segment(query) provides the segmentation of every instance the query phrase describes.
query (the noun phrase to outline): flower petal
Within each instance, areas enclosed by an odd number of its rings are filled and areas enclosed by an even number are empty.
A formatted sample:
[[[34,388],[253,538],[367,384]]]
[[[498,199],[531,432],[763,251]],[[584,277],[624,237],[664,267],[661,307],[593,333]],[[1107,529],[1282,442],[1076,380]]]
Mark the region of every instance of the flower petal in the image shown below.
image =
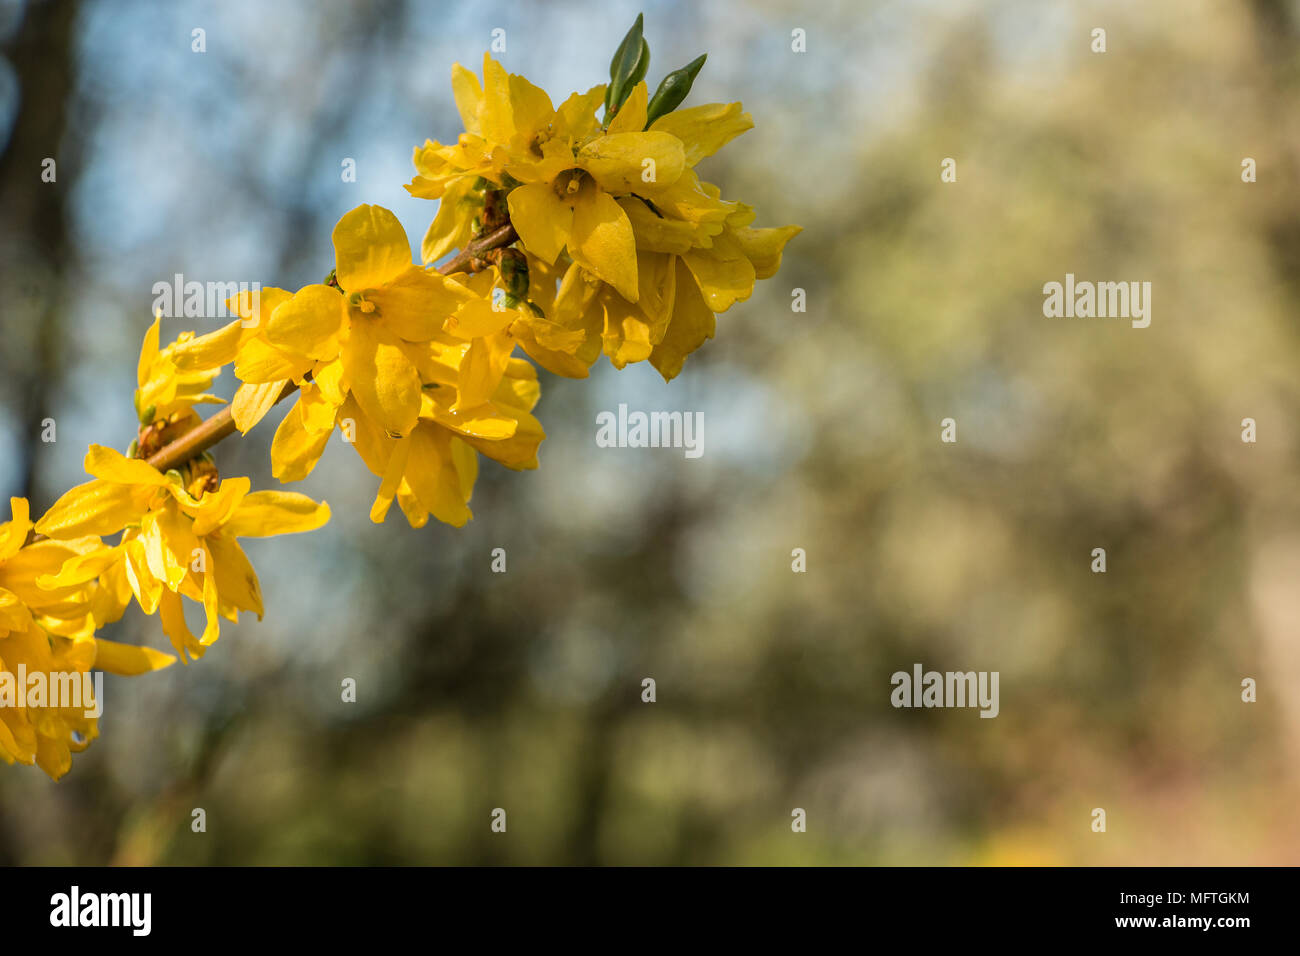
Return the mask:
[[[386,336],[368,320],[354,321],[343,352],[343,360],[352,391],[362,410],[393,436],[405,436],[416,425],[420,406],[421,384],[416,368],[396,342]]]
[[[734,231],[734,236],[744,254],[752,263],[757,279],[767,279],[774,275],[780,267],[784,247],[791,239],[802,231],[801,227],[793,225],[773,228],[742,228]]]
[[[307,477],[318,462],[332,434],[332,427],[322,430],[309,430],[304,425],[302,406],[303,400],[301,396],[284,418],[277,429],[272,445],[271,452],[274,477],[283,482],[299,481]]]
[[[651,131],[670,133],[684,144],[685,163],[693,167],[702,159],[715,153],[729,141],[754,127],[752,117],[743,111],[739,102],[727,104],[714,103],[674,111],[661,117],[650,127]]]
[[[213,560],[210,570],[216,580],[216,586],[222,602],[255,613],[261,620],[264,611],[259,581],[251,563],[235,539],[218,535],[208,538],[206,542]]]
[[[98,445],[93,443],[89,448],[83,464],[86,471],[93,476],[108,481],[126,484],[134,484],[163,487],[168,485],[169,481],[163,474],[143,460],[137,459],[130,459],[113,449]]]
[[[693,274],[708,306],[713,312],[724,312],[736,302],[746,300],[752,293],[755,280],[755,270],[749,259],[743,255],[734,240],[724,240],[724,236],[718,236],[713,249],[688,252],[681,257]]]
[[[149,647],[130,645],[95,637],[95,655],[94,668],[121,676],[134,676],[159,670],[174,664],[177,659],[173,656]]]
[[[251,480],[245,476],[238,476],[223,480],[217,489],[203,495],[193,513],[194,520],[193,531],[195,535],[205,536],[219,529],[235,512],[250,492]]]
[[[373,523],[383,523],[394,499],[402,484],[404,472],[408,458],[411,442],[408,435],[394,443],[377,495],[368,515]]]
[[[479,111],[479,120],[482,136],[492,144],[505,145],[509,143],[515,132],[508,74],[503,67],[485,51],[483,63],[483,98]]]
[[[466,409],[463,413],[448,408],[426,395],[422,408],[422,419],[433,421],[458,434],[495,440],[507,438],[514,434],[516,427],[515,421],[497,410],[493,404],[485,403]]]
[[[394,446],[399,442],[389,437],[366,415],[362,412],[354,397],[349,396],[338,412],[338,424],[345,441],[349,442],[372,473],[382,478],[388,467]]]
[[[457,62],[452,68],[452,86],[455,102],[465,130],[470,133],[478,134],[480,130],[478,116],[483,94],[481,85],[477,77],[472,71]]]
[[[312,367],[313,361],[310,357],[283,350],[271,345],[263,339],[258,337],[245,339],[239,350],[235,367],[235,376],[245,384],[264,384],[277,381],[298,380]]]
[[[378,287],[398,276],[412,264],[412,255],[406,233],[395,215],[386,208],[364,204],[346,213],[336,225],[332,235],[336,256],[336,276],[339,284],[347,293],[360,292]]]
[[[625,212],[607,193],[597,191],[580,199],[575,206],[572,233],[569,245],[570,254],[581,266],[612,286],[630,302],[636,302],[639,296],[635,239],[631,225]]]
[[[412,265],[401,275],[380,289],[370,292],[366,297],[376,305],[383,326],[401,339],[412,342],[425,342],[437,335],[445,319],[463,303],[475,297],[464,286],[438,274]]]
[[[656,215],[641,198],[631,196],[617,200],[620,206],[626,213],[633,228],[638,249],[648,251],[681,254],[695,246],[711,244],[711,235],[707,235],[698,224]],[[713,230],[713,235],[722,230],[720,226]]]
[[[490,400],[504,373],[515,342],[507,330],[494,335],[473,339],[461,365],[457,402],[451,407],[455,412],[473,408]]]
[[[60,497],[35,526],[37,532],[52,538],[72,538],[87,535],[110,535],[122,530],[127,524],[139,520],[145,505],[137,499],[134,486],[96,480],[75,487]]]
[[[167,588],[174,591],[179,589],[200,549],[199,538],[192,532],[193,521],[174,507],[167,507],[160,510],[150,511],[143,515],[139,540],[144,544],[147,567],[154,577],[164,582]]]
[[[442,429],[425,424],[416,429],[410,436],[410,450],[404,477],[423,507],[440,521],[461,528],[472,517],[450,449],[450,435]]]
[[[197,659],[202,657],[206,649],[189,629],[185,620],[183,602],[179,594],[171,591],[164,590],[159,598],[158,607],[160,614],[162,629],[183,661],[188,662],[189,658]]]
[[[526,411],[499,403],[501,413],[516,419],[517,426],[512,436],[503,440],[493,441],[465,436],[463,441],[486,456],[514,470],[534,469],[538,467],[537,451],[540,443],[546,436],[540,421]]]
[[[523,243],[531,253],[549,264],[553,264],[568,240],[575,212],[558,197],[548,184],[528,184],[514,189],[508,195],[508,204],[511,220]]]
[[[137,368],[137,385],[142,388],[149,381],[153,366],[159,354],[160,327],[161,315],[157,315],[144,338]]]
[[[246,435],[277,403],[287,384],[287,380],[277,380],[265,383],[249,383],[241,385],[236,391],[231,403],[232,417],[239,431]]]
[[[578,155],[579,162],[606,191],[620,195],[665,189],[676,183],[686,167],[683,143],[671,134],[659,132],[621,132],[599,137],[582,148]]]
[[[173,347],[172,360],[180,371],[198,371],[219,368],[234,361],[243,332],[240,320],[236,320],[215,332],[178,343]]]
[[[708,339],[713,337],[716,325],[715,315],[706,303],[691,273],[685,264],[678,259],[673,316],[663,340],[651,351],[650,362],[668,382],[680,372],[686,357]]]
[[[10,497],[12,521],[0,525],[0,562],[15,555],[22,548],[33,525],[30,519],[30,507],[26,498]]]
[[[555,126],[557,135],[562,138],[580,141],[596,131],[600,125],[596,113],[605,98],[606,84],[601,84],[591,88],[585,93],[572,93],[556,111]]]
[[[542,89],[534,85],[522,76],[511,74],[508,79],[508,84],[513,123],[517,134],[528,137],[549,125],[554,114],[553,104],[548,94]]]
[[[271,345],[319,360],[330,360],[339,353],[338,339],[345,317],[344,301],[338,290],[322,284],[305,286],[275,309],[267,323],[266,338]]]
[[[472,202],[474,177],[465,176],[447,187],[440,198],[438,210],[422,241],[421,248],[421,258],[426,264],[433,263],[454,248],[462,247],[471,239],[473,228],[473,219],[479,207],[478,203]]]
[[[466,302],[447,320],[447,332],[460,338],[471,339],[496,334],[521,317],[519,310],[502,307],[497,309],[495,300],[487,296],[481,296]]]
[[[648,90],[646,83],[642,81],[635,86],[606,129],[610,134],[629,132],[639,133],[645,130],[647,118]]]
[[[263,537],[314,530],[324,525],[330,518],[330,508],[326,502],[318,503],[305,495],[293,492],[259,491],[248,495],[222,529],[223,533],[240,537]]]

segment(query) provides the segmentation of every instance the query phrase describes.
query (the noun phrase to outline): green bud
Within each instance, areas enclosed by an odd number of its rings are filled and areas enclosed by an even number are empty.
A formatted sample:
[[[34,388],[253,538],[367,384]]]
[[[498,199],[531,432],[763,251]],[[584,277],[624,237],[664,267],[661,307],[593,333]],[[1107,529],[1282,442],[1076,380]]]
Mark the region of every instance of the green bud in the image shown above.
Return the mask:
[[[668,74],[661,83],[649,103],[647,113],[647,128],[659,118],[675,110],[685,99],[689,93],[695,79],[707,58],[707,54],[703,54],[684,67]]]
[[[507,309],[517,309],[521,301],[519,297],[509,293],[507,293],[504,298],[504,303]]]
[[[647,43],[643,37],[641,43],[641,53],[637,60],[632,73],[629,77],[623,95],[624,103],[637,84],[644,80],[650,63],[650,51]]]
[[[175,469],[169,469],[164,473],[166,478],[177,484],[183,484],[183,478],[179,470]]]
[[[642,37],[643,15],[639,13],[636,20],[625,36],[611,60],[610,71],[611,81],[606,91],[605,105],[607,118],[623,104],[635,83],[632,78],[643,58],[648,65],[649,50]],[[641,67],[641,76],[644,76],[645,67]]]
[[[517,299],[522,299],[528,292],[530,279],[527,261],[524,255],[517,249],[510,248],[502,250],[499,265],[508,295]]]
[[[145,426],[151,425],[156,415],[156,405],[150,405],[140,413],[139,418],[141,424]]]
[[[126,457],[131,458],[136,458],[138,451],[138,441],[133,439],[130,444],[126,453]]]

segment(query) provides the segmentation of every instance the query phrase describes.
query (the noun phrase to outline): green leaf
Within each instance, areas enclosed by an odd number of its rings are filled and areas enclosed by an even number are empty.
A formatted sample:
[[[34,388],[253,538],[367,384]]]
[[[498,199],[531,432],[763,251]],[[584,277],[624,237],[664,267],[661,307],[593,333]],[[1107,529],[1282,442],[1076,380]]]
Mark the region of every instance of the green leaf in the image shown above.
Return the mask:
[[[650,54],[648,44],[643,37],[641,43],[641,53],[631,74],[628,79],[623,95],[623,103],[628,98],[637,84],[644,80],[650,61]]]
[[[645,59],[648,67],[648,47],[642,38],[643,14],[638,14],[636,20],[625,36],[611,60],[610,71],[611,82],[607,88],[605,104],[607,117],[622,105],[634,84],[629,82],[638,66],[640,60]]]
[[[662,116],[675,110],[685,99],[689,93],[695,79],[707,58],[707,54],[703,54],[684,67],[668,74],[661,83],[649,103],[647,111],[647,128]]]

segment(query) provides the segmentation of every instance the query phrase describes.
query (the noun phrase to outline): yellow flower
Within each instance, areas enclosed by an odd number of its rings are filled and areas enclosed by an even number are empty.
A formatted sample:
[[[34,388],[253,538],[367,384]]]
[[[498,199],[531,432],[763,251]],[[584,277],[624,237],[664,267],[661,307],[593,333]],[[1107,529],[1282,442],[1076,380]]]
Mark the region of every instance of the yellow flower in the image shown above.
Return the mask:
[[[671,112],[652,123],[649,132],[670,136],[682,145],[685,171],[664,189],[619,197],[618,205],[630,223],[635,242],[637,287],[634,295],[579,261],[565,274],[549,318],[563,331],[582,330],[591,340],[598,336],[603,350],[616,367],[647,359],[668,380],[678,375],[687,356],[715,333],[715,315],[750,297],[756,280],[771,277],[779,267],[784,245],[801,230],[796,225],[764,230],[750,227],[756,213],[747,204],[723,200],[719,188],[700,179],[693,166],[754,125],[739,103],[706,105]],[[636,92],[611,124],[613,130],[620,121],[644,122],[644,106]]]
[[[110,563],[111,549],[105,547],[97,536],[74,537],[67,540],[44,540],[23,544],[34,527],[30,520],[28,501],[14,497],[11,501],[13,520],[0,527],[0,632],[7,628],[21,630],[34,624],[49,635],[94,642],[94,667],[125,676],[156,670],[175,661],[173,657],[151,649],[134,647],[94,637],[95,630],[120,618],[131,595],[125,574],[102,573],[96,578],[84,574],[71,584],[58,583],[59,572],[71,563],[84,567],[99,567]]]
[[[508,358],[489,400],[466,410],[457,410],[459,370],[452,357],[454,350],[445,350],[440,354],[431,353],[422,370],[431,379],[423,399],[420,422],[410,435],[397,440],[368,425],[364,415],[356,416],[355,448],[372,472],[383,479],[370,515],[374,522],[382,522],[395,498],[412,527],[423,527],[429,515],[458,528],[473,517],[468,505],[477,473],[477,451],[516,471],[537,468],[537,448],[546,435],[531,411],[541,395],[534,367],[524,360]],[[343,417],[360,411],[350,401],[342,411]]]
[[[556,311],[557,283],[570,266],[562,267],[550,265],[524,251],[529,279],[526,307],[516,310],[508,327],[513,339],[533,361],[553,374],[571,378],[586,378],[601,351],[600,329],[590,330],[583,326],[567,326],[558,321]]]
[[[191,408],[196,404],[224,404],[223,399],[205,392],[219,373],[218,369],[183,370],[176,364],[175,352],[192,338],[192,333],[184,333],[176,342],[163,349],[159,348],[161,316],[156,316],[144,339],[138,362],[135,407],[142,425],[160,428],[191,418],[197,419]]]
[[[437,214],[422,242],[422,260],[430,264],[452,249],[465,245],[472,236],[474,220],[484,211],[483,187],[515,185],[505,169],[512,164],[532,157],[540,142],[551,133],[553,127],[571,117],[575,126],[584,122],[579,118],[589,115],[584,134],[595,127],[595,110],[604,95],[603,85],[581,97],[577,94],[556,113],[547,94],[521,76],[506,73],[502,66],[485,53],[482,84],[467,68],[455,63],[452,70],[453,92],[465,129],[455,145],[445,146],[430,139],[415,149],[413,159],[418,174],[406,188],[415,197],[442,200]]]
[[[582,329],[589,337],[599,336],[605,354],[617,368],[646,359],[669,381],[679,373],[687,356],[715,333],[715,314],[750,296],[756,279],[769,278],[779,267],[783,246],[801,230],[794,226],[771,229],[734,228],[727,224],[721,233],[710,238],[709,248],[690,248],[678,253],[662,250],[679,247],[676,242],[647,239],[637,255],[641,291],[634,303],[575,264],[567,273],[557,295],[553,313],[554,322],[562,329]]]
[[[508,74],[489,54],[484,53],[482,82],[468,69],[458,63],[452,67],[452,87],[458,111],[465,129],[454,146],[444,146],[431,140],[415,150],[414,159],[418,175],[407,188],[412,195],[422,198],[440,198],[447,186],[462,179],[482,177],[499,186],[506,184],[505,167],[517,157],[525,155],[535,139],[553,123],[555,111],[548,95],[521,76]],[[599,96],[603,97],[604,87],[599,87]]]
[[[98,734],[96,718],[85,716],[87,710],[95,710],[93,693],[80,699],[81,707],[49,706],[51,700],[46,696],[38,706],[29,698],[22,707],[7,699],[7,694],[16,692],[18,676],[42,674],[48,688],[52,675],[74,675],[84,691],[83,675],[95,666],[95,644],[52,636],[33,624],[13,631],[0,627],[0,696],[0,758],[9,763],[35,764],[56,780],[71,768],[71,753],[83,751]]]
[[[266,326],[266,341],[280,349],[324,364],[340,359],[339,390],[353,395],[361,409],[385,431],[396,436],[408,435],[419,417],[421,385],[410,348],[437,337],[447,316],[472,295],[456,282],[412,264],[408,239],[395,215],[382,207],[362,205],[343,216],[333,231],[338,287],[311,284],[274,309]]]
[[[317,370],[317,364],[312,358],[273,345],[266,337],[266,327],[273,312],[293,296],[285,290],[268,286],[255,294],[244,292],[227,300],[227,306],[240,317],[213,333],[198,337],[182,337],[173,347],[172,357],[178,368],[187,372],[210,371],[234,362],[236,376],[241,382],[231,402],[232,417],[241,433],[246,433],[268,413],[290,382],[300,382]]]
[[[129,459],[106,447],[91,445],[84,466],[96,478],[65,493],[36,525],[36,531],[58,540],[124,532],[118,545],[72,557],[57,572],[37,579],[38,587],[49,588],[82,585],[111,573],[122,573],[131,592],[147,615],[160,609],[163,628],[177,651],[197,659],[219,636],[219,616],[235,621],[240,609],[263,615],[258,577],[236,539],[313,530],[329,520],[329,507],[299,494],[266,491],[249,493],[250,481],[243,477],[227,479],[196,498],[184,487],[178,473],[162,474],[141,460]],[[196,639],[185,624],[181,595],[203,604],[206,616],[205,632]]]
[[[551,264],[566,247],[572,260],[615,288],[632,303],[638,299],[636,241],[632,223],[616,198],[635,194],[651,198],[675,195],[674,189],[686,168],[684,144],[670,132],[644,131],[646,117],[646,86],[640,82],[608,128],[578,140],[563,127],[537,146],[531,160],[512,164],[507,171],[523,184],[508,192],[510,218],[528,251]]]
[[[364,205],[345,216],[335,231],[337,288],[323,285],[307,287],[275,304],[261,334],[223,330],[224,342],[191,346],[204,363],[234,359],[238,365],[247,344],[263,342],[283,356],[300,356],[300,394],[278,427],[272,445],[273,474],[283,482],[303,479],[314,469],[336,427],[384,483],[370,516],[381,522],[393,500],[399,500],[412,523],[421,527],[430,513],[446,523],[463,524],[471,515],[467,505],[477,471],[475,448],[512,468],[536,467],[536,450],[545,433],[530,413],[538,398],[536,373],[528,363],[510,358],[516,341],[509,328],[526,317],[519,309],[492,307],[491,290],[499,272],[445,278],[410,263],[406,236],[389,211]]]
[[[25,498],[11,498],[12,520],[0,526],[0,629],[21,630],[35,624],[54,634],[82,640],[91,638],[98,623],[91,607],[92,591],[84,587],[42,588],[37,583],[40,577],[58,570],[64,562],[99,547],[98,538],[80,538],[66,542],[43,541],[26,543],[33,526],[29,516],[29,504]]]
[[[533,359],[555,374],[573,377],[587,377],[587,365],[573,359],[586,340],[584,332],[564,329],[544,316],[552,310],[555,296],[556,269],[531,256],[519,253],[514,260],[528,277],[528,290],[519,297],[527,303],[510,305],[509,283],[502,279],[500,267],[494,266],[473,275],[459,274],[453,277],[474,293],[474,297],[448,318],[445,327],[447,344],[468,343],[459,366],[457,408],[468,408],[489,400],[499,383],[508,359],[516,344],[522,346]]]
[[[406,351],[416,365],[421,387],[419,422],[406,436],[393,436],[362,408],[355,396],[339,387],[337,363],[327,374],[304,386],[302,395],[278,428],[271,450],[276,476],[286,481],[302,478],[312,470],[336,426],[374,474],[384,480],[370,518],[382,523],[393,500],[398,499],[415,527],[423,526],[429,514],[459,527],[472,517],[467,505],[476,475],[475,447],[511,468],[536,467],[536,446],[545,437],[540,425],[529,413],[539,396],[535,370],[526,361],[509,358],[514,343],[505,330],[463,341],[446,334]]]
[[[95,542],[82,541],[66,544],[50,542],[26,543],[32,528],[26,499],[11,498],[11,520],[0,525],[0,760],[36,764],[56,779],[70,768],[71,752],[83,750],[98,733],[94,718],[85,718],[85,711],[93,708],[93,700],[82,699],[83,708],[51,707],[48,697],[37,702],[27,697],[19,707],[16,695],[19,677],[42,674],[47,685],[53,675],[82,675],[95,665],[96,647],[92,637],[94,624],[88,603],[94,586],[41,588],[36,579]]]

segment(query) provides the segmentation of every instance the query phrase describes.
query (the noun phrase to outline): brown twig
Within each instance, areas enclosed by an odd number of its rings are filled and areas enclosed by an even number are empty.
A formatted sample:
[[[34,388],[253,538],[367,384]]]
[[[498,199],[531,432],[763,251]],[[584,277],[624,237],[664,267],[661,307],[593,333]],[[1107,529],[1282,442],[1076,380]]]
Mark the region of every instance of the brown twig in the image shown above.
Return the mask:
[[[165,472],[189,461],[235,432],[237,428],[232,416],[231,407],[227,405],[193,429],[165,446],[147,459],[148,463],[161,472]],[[297,383],[288,382],[276,400],[277,404],[298,389]]]
[[[454,257],[436,270],[446,276],[458,271],[485,252],[510,245],[518,239],[518,235],[512,223],[508,223],[472,241]]]

